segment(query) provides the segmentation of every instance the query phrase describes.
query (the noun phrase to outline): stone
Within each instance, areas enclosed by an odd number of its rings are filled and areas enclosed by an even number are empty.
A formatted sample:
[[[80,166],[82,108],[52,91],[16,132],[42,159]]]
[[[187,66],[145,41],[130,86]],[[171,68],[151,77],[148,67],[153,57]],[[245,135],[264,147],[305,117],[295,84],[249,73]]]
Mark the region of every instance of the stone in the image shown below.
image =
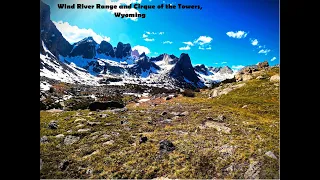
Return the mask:
[[[264,154],[271,158],[276,159],[278,158],[274,155],[274,153],[270,151],[269,151]]]
[[[220,131],[227,134],[230,134],[231,128],[224,126],[224,124],[222,123],[220,123],[212,121],[208,121],[203,125],[199,126],[200,129],[211,128],[213,128],[217,130],[218,131]]]
[[[42,159],[40,157],[40,171],[42,169],[43,163]]]
[[[247,108],[248,106],[249,105],[246,105],[242,106],[242,108]]]
[[[168,96],[164,98],[166,99],[164,100],[169,100],[173,98],[169,96]]]
[[[80,129],[76,132],[87,132],[91,130],[92,129],[87,129],[89,128],[85,129]]]
[[[180,114],[180,112],[171,112],[169,113],[175,116],[179,116]]]
[[[236,82],[242,81],[242,75],[240,74],[236,74],[235,76]]]
[[[101,122],[94,122],[88,121],[88,125],[93,126],[101,124]]]
[[[48,128],[53,129],[57,129],[58,127],[57,122],[56,121],[52,121],[48,124]]]
[[[182,116],[188,116],[189,114],[189,112],[187,111],[183,112],[179,115]]]
[[[243,74],[245,75],[242,75],[242,79],[243,81],[247,81],[253,79],[252,75],[247,74]]]
[[[62,170],[65,170],[68,166],[70,163],[68,160],[64,160],[59,164],[59,168]]]
[[[101,118],[105,118],[109,116],[106,114],[100,114],[99,117]]]
[[[234,152],[234,147],[228,144],[224,144],[226,145],[222,145],[219,149],[219,152],[225,157],[232,156]]]
[[[64,136],[64,134],[59,134],[54,137],[58,138],[63,138]]]
[[[273,82],[280,82],[280,78],[279,74],[277,74],[272,76],[271,75],[270,81]]]
[[[264,62],[257,63],[259,64],[257,65],[258,69],[263,69],[269,67],[268,61],[264,61]]]
[[[108,141],[103,143],[102,145],[104,146],[108,145],[112,145],[114,142],[114,140],[110,140]]]
[[[148,139],[148,138],[144,136],[145,137],[141,137],[139,141],[140,145],[142,143],[145,143]]]
[[[167,114],[167,113],[168,112],[164,111],[160,114],[163,116]]]
[[[89,105],[90,112],[91,111],[95,111],[99,109],[100,110],[105,110],[109,108],[124,108],[124,105],[121,103],[114,101],[109,101],[105,102],[94,102]]]
[[[224,122],[226,118],[224,115],[219,115],[217,119],[219,123],[220,122]]]
[[[65,137],[64,142],[65,145],[71,145],[75,143],[80,140],[80,137],[69,135]]]
[[[160,144],[159,148],[160,152],[164,153],[165,152],[171,152],[176,149],[175,148],[175,147],[171,141],[167,140],[161,140],[159,144]]]
[[[261,80],[262,79],[266,79],[262,76],[258,76],[257,78],[256,76],[256,79]]]
[[[47,143],[48,141],[48,137],[46,136],[44,136],[40,138],[40,143]]]
[[[252,161],[249,166],[249,167],[245,173],[244,176],[245,179],[259,179],[259,174],[261,170],[261,165],[263,164],[258,161]]]
[[[80,118],[78,119],[77,119],[73,122],[76,123],[81,122],[85,122],[86,120],[87,119]]]
[[[93,172],[93,170],[91,169],[87,169],[86,172],[86,174],[91,175]]]
[[[84,124],[79,124],[75,127],[78,128],[84,127]]]

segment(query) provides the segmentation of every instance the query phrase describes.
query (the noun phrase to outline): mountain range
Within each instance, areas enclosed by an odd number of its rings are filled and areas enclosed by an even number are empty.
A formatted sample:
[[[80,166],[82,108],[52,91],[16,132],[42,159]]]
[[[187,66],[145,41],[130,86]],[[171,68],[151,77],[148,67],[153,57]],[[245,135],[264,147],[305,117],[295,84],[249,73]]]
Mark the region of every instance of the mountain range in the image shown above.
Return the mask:
[[[227,79],[234,77],[234,72],[228,66],[222,67],[208,67],[203,64],[193,66],[189,55],[183,52],[179,57],[165,53],[155,57],[148,57],[143,51],[140,55],[137,50],[132,50],[131,44],[119,42],[115,48],[108,42],[103,40],[99,45],[92,37],[87,37],[78,42],[71,44],[65,39],[60,31],[56,27],[50,18],[50,7],[46,4],[40,1],[40,75],[52,79],[59,80],[63,82],[84,84],[91,85],[100,85],[102,81],[111,77],[115,77],[120,80],[116,82],[107,82],[111,85],[134,84],[142,83],[146,85],[170,88],[179,87],[203,87]]]

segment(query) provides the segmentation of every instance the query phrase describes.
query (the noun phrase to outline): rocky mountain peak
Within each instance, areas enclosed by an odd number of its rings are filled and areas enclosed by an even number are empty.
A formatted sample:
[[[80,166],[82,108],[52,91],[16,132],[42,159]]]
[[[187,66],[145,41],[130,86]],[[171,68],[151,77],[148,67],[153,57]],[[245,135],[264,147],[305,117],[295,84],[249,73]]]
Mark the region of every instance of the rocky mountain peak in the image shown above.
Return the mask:
[[[93,39],[92,37],[87,37],[78,42],[73,45],[73,48],[71,52],[70,51],[70,56],[74,57],[75,56],[82,56],[84,58],[91,59],[95,57],[96,53],[96,48],[97,44]]]
[[[101,40],[101,42],[98,49],[97,50],[98,53],[100,54],[104,54],[106,55],[114,58],[115,56],[115,54],[113,46],[108,42],[103,40],[102,42]]]
[[[190,81],[194,83],[200,82],[199,81],[199,79],[197,75],[194,71],[194,69],[191,63],[191,60],[188,54],[184,53],[183,52],[180,56],[180,57],[175,65],[171,70],[170,72],[170,76],[177,79],[181,81]]]
[[[131,50],[132,52],[131,46],[128,42],[128,44],[124,44],[121,42],[120,41],[117,45],[115,52],[116,59],[117,58],[121,58],[126,57],[131,55]]]

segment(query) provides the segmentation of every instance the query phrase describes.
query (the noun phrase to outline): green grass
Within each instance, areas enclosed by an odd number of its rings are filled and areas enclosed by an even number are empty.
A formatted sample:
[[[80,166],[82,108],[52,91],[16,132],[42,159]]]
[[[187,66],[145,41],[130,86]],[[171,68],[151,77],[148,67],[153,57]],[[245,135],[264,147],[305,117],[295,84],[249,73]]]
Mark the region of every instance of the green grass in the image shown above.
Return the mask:
[[[94,112],[90,116],[88,110],[53,113],[40,111],[40,137],[47,135],[50,142],[40,145],[40,157],[44,163],[39,178],[124,178],[139,178],[147,179],[159,177],[178,178],[194,178],[198,179],[217,178],[243,179],[251,159],[259,160],[263,163],[260,174],[260,178],[267,179],[279,178],[279,161],[266,156],[264,152],[271,151],[279,158],[280,149],[279,144],[279,88],[267,79],[259,80],[254,79],[246,82],[246,85],[227,94],[213,99],[208,99],[209,90],[196,93],[196,97],[178,97],[154,107],[140,107],[128,106],[128,112],[114,114],[107,111],[108,117],[102,119],[98,115],[102,112]],[[213,129],[200,129],[199,125],[205,121],[206,117],[216,117],[223,114],[226,118],[226,126],[231,128],[231,134],[225,134]],[[159,115],[165,110],[169,113],[164,118],[174,117],[169,112],[180,112],[189,111],[189,115],[174,120],[169,124],[158,123],[148,124],[150,120],[157,122],[163,116]],[[172,141],[176,148],[173,152],[166,154],[159,154],[159,142],[164,139]],[[90,132],[78,133],[77,123],[73,122],[80,117],[90,121],[101,122],[100,125],[91,126],[84,122],[82,129],[91,128]],[[63,138],[58,139],[54,136],[60,134],[80,136],[80,140],[72,145],[67,146],[63,144]],[[226,156],[220,153],[218,148],[226,144],[234,146],[234,151],[232,155]],[[63,171],[58,168],[59,163],[66,158],[71,161],[67,169]],[[48,123],[53,120],[58,121],[59,128],[55,130],[47,129]],[[240,167],[231,173],[224,170],[232,164]],[[266,73],[267,78],[280,71],[277,67]],[[139,144],[140,135],[148,136],[148,142]],[[113,140],[114,144],[106,145],[101,145],[109,140]],[[120,124],[121,119],[130,122],[124,126]],[[87,169],[93,169],[93,174],[86,174]],[[105,139],[100,138],[104,134],[111,135]],[[105,123],[113,123],[106,127]],[[246,104],[248,108],[241,108]],[[99,152],[90,156],[95,151]],[[68,129],[73,131],[67,133]]]

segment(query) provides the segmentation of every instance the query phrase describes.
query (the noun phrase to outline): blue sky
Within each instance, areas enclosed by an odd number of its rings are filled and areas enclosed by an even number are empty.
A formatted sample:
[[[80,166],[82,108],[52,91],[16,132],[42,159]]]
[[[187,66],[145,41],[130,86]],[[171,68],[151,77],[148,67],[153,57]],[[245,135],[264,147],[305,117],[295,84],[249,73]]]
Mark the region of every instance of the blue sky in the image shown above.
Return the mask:
[[[272,65],[278,64],[280,59],[279,54],[279,0],[175,0],[171,1],[149,0],[137,0],[142,5],[152,5],[167,4],[200,5],[203,10],[194,10],[172,9],[132,10],[132,11],[146,14],[145,18],[126,19],[115,17],[112,11],[92,9],[58,9],[57,4],[61,3],[70,4],[76,3],[91,4],[101,4],[106,5],[106,2],[117,4],[116,0],[42,0],[51,7],[51,19],[66,38],[71,43],[75,42],[87,36],[93,36],[96,41],[107,40],[115,47],[119,41],[125,43],[129,43],[139,51],[145,50],[149,56],[155,56],[164,53],[173,54],[179,57],[181,53],[188,53],[191,59],[193,64],[204,64],[208,66],[222,66],[226,65],[235,68],[247,65],[251,65],[266,60]],[[117,0],[124,2],[128,2],[131,0]]]

